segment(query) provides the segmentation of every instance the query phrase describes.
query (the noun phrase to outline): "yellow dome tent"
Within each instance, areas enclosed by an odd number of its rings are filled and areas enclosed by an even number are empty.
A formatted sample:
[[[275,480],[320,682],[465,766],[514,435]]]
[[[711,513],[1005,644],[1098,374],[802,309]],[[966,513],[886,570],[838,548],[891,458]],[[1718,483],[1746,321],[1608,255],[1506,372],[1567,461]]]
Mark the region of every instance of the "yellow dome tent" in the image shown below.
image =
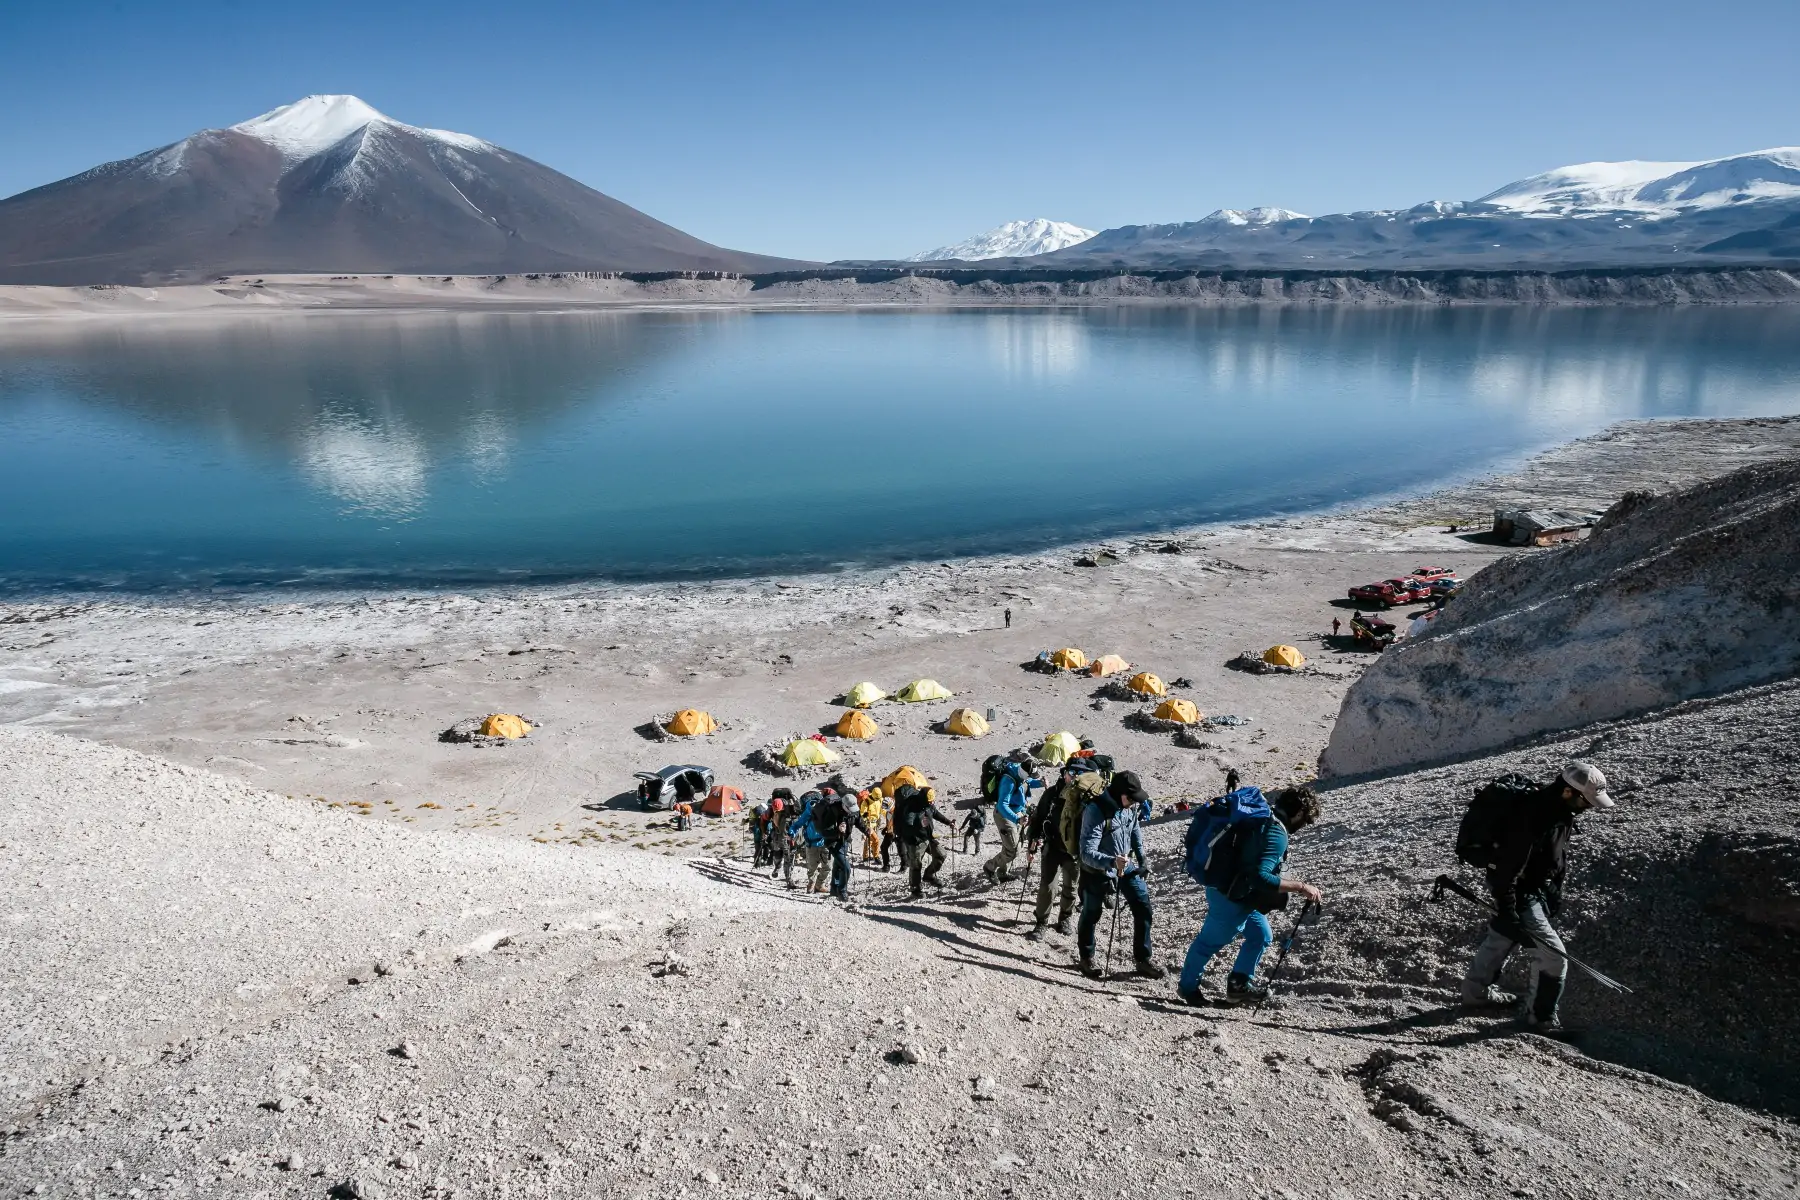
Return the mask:
[[[913,766],[903,765],[881,781],[880,788],[885,796],[894,796],[900,787],[910,785],[921,789],[929,786],[929,782],[923,773]]]
[[[1157,676],[1149,672],[1142,672],[1132,677],[1126,685],[1128,689],[1139,696],[1147,697],[1161,697],[1167,694],[1166,684]]]
[[[845,711],[838,720],[835,730],[838,737],[865,740],[875,737],[880,731],[879,725],[868,714],[853,709]]]
[[[822,766],[837,761],[840,756],[817,739],[807,738],[793,741],[788,744],[781,754],[781,761],[789,767]]]
[[[874,683],[865,681],[857,684],[849,690],[845,698],[846,702],[850,707],[861,709],[870,707],[880,701],[888,698],[888,694]]]
[[[1059,765],[1065,762],[1081,748],[1079,739],[1071,733],[1064,731],[1049,735],[1037,752],[1039,757],[1045,761],[1054,765]]]
[[[1089,673],[1095,677],[1103,677],[1129,670],[1130,664],[1118,655],[1108,654],[1092,662],[1089,668]]]
[[[951,713],[944,724],[946,732],[953,735],[967,737],[983,737],[990,732],[990,725],[981,714],[969,708],[958,708]]]
[[[913,681],[904,687],[894,698],[902,702],[909,703],[948,699],[954,694],[934,680],[926,678]]]
[[[1164,700],[1154,711],[1154,717],[1158,719],[1178,722],[1184,724],[1196,724],[1202,717],[1194,703],[1182,698],[1170,698]]]
[[[1277,645],[1269,648],[1263,655],[1263,661],[1270,665],[1292,669],[1297,669],[1304,666],[1306,661],[1304,657],[1296,648],[1286,645]]]
[[[525,737],[532,727],[521,718],[511,714],[497,713],[486,716],[480,727],[480,733],[484,736],[514,739]]]
[[[694,736],[708,734],[718,731],[717,721],[706,711],[688,708],[678,711],[665,726],[666,731],[677,736]]]
[[[1057,668],[1067,670],[1082,670],[1088,667],[1089,661],[1083,651],[1077,648],[1067,647],[1053,651],[1050,656],[1050,662]]]

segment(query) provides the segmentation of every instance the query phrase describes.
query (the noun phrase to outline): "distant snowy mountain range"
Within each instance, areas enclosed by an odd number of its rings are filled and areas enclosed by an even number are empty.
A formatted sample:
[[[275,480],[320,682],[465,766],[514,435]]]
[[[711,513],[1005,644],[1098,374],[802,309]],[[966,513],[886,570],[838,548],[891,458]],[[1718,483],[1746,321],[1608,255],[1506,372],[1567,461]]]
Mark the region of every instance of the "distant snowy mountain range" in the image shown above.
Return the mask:
[[[1049,253],[1076,245],[1094,236],[1098,232],[1069,223],[1038,218],[1012,221],[958,243],[911,256],[901,261],[916,262],[955,260],[976,261],[1007,257],[1022,257]]]
[[[530,159],[473,136],[396,122],[354,96],[320,94],[226,128],[202,131],[169,145],[0,201],[0,283],[93,284],[196,280],[227,274],[288,272],[497,274],[570,270],[765,271],[804,264],[712,246]]]
[[[1800,149],[1789,146],[1701,162],[1595,162],[1559,168],[1506,185],[1473,201],[1433,201],[1407,208],[1308,217],[1285,209],[1220,210],[1196,221],[1111,228],[1054,251],[981,254],[1035,268],[1331,267],[1346,268],[1528,267],[1658,265],[1701,261],[1800,260]],[[980,238],[909,260],[978,256],[962,253],[982,242]]]

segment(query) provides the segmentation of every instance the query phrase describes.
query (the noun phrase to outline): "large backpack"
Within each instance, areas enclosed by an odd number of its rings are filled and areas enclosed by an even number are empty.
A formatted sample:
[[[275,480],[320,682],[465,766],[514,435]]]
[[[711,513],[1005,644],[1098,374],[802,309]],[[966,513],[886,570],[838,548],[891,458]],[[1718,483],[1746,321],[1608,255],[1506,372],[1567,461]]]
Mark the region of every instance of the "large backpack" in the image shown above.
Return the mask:
[[[1508,818],[1520,809],[1529,798],[1540,790],[1540,784],[1518,773],[1509,773],[1489,782],[1477,791],[1460,821],[1455,844],[1455,853],[1459,861],[1486,870],[1492,868],[1497,862],[1499,846]]]
[[[1004,755],[996,754],[986,758],[981,765],[980,782],[980,794],[984,802],[993,803],[997,798],[999,781],[1005,766],[1009,760]]]
[[[1243,787],[1202,806],[1190,820],[1184,839],[1186,873],[1196,881],[1231,895],[1241,868],[1244,841],[1250,835],[1259,834],[1273,816],[1273,811],[1261,791],[1254,787]]]
[[[1083,814],[1088,804],[1105,796],[1107,783],[1100,771],[1084,771],[1070,777],[1064,787],[1057,832],[1069,856],[1079,862],[1081,829]]]

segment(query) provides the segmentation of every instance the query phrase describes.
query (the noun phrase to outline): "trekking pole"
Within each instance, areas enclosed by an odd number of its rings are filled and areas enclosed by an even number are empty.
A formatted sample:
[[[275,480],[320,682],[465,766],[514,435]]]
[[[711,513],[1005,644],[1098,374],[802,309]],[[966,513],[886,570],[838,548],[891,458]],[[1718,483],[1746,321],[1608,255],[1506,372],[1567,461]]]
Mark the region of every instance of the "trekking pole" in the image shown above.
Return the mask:
[[[1274,984],[1279,978],[1294,944],[1309,912],[1317,910],[1322,912],[1320,904],[1311,900],[1306,901],[1281,945],[1276,964],[1268,979],[1263,995],[1257,1002],[1256,1011],[1260,1012],[1266,1002]]]
[[[1120,898],[1119,879],[1115,876],[1112,887],[1114,901],[1107,956],[1106,975],[1109,980],[1112,976],[1113,972],[1112,968],[1113,956],[1119,918]]]
[[[1027,862],[1022,877],[1019,898],[1015,905],[1015,916],[1013,921],[1015,925],[1019,922],[1022,911],[1022,904],[1028,889],[1034,853],[1028,852]]]
[[[1547,945],[1539,946],[1522,929],[1513,940],[1523,946],[1544,949],[1556,954],[1603,986],[1627,994],[1633,994],[1633,989],[1605,975],[1563,950]],[[1491,915],[1498,915],[1495,907],[1448,875],[1440,874],[1435,880],[1431,898],[1433,902],[1441,901],[1446,890],[1452,892],[1476,905]]]

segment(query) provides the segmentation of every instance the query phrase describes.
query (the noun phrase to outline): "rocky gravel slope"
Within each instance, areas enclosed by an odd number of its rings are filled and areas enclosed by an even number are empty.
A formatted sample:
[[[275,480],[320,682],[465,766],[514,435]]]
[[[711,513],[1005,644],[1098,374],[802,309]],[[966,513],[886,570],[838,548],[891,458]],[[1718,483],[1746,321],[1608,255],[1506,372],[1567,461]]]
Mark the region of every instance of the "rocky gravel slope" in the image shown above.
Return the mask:
[[[1800,674],[1800,502],[1800,460],[1791,459],[1746,468],[1669,495],[1628,494],[1583,543],[1503,559],[1480,572],[1422,637],[1404,639],[1367,670],[1348,692],[1320,764],[1325,776],[1361,776],[1493,750],[1525,737],[1645,711]]]
[[[1324,883],[1331,904],[1289,964],[1287,997],[1262,1012],[1175,1008],[1169,984],[1081,979],[1064,944],[1023,941],[1012,889],[984,890],[959,860],[944,897],[913,905],[894,877],[859,872],[855,911],[781,892],[731,859],[675,867],[609,846],[587,852],[379,827],[132,754],[47,735],[7,738],[4,843],[69,866],[52,824],[25,811],[57,800],[19,783],[59,777],[112,821],[93,822],[85,859],[139,863],[82,878],[83,904],[5,876],[7,1017],[30,1022],[7,1051],[34,1057],[42,1082],[13,1097],[0,1124],[0,1195],[507,1196],[891,1196],[898,1188],[952,1196],[1740,1196],[1792,1194],[1800,1177],[1800,1138],[1785,1119],[1714,1096],[1791,1106],[1795,770],[1778,734],[1800,717],[1800,687],[1788,683],[1527,747],[1504,757],[1329,793],[1328,821],[1296,845],[1292,869]],[[1583,825],[1569,925],[1573,949],[1639,989],[1618,999],[1577,980],[1567,1003],[1588,1054],[1449,1007],[1449,987],[1480,928],[1471,910],[1424,902],[1466,791],[1500,769],[1544,771],[1579,751],[1620,781],[1620,808]],[[141,1055],[103,1055],[111,1021],[41,1010],[102,985],[114,962],[138,992],[191,1018]],[[1197,897],[1173,865],[1182,830],[1174,820],[1153,828],[1159,957],[1175,958],[1199,917]],[[179,1005],[182,978],[235,978],[258,965],[278,988],[256,1009]],[[449,907],[517,892],[511,938],[472,948]],[[365,889],[338,909],[342,937],[316,935],[300,882]],[[283,826],[320,843],[288,876],[255,858]],[[417,932],[442,907],[430,954],[388,958],[389,975],[361,967]],[[614,913],[586,928],[537,919],[565,895]],[[180,852],[213,862],[219,887],[182,888]],[[259,905],[260,950],[234,915],[249,897]],[[1711,1095],[1641,1072],[1638,1065],[1684,1073]],[[154,854],[141,842],[159,822],[180,830]],[[145,1015],[115,1005],[125,1025],[153,1035]],[[176,894],[194,911],[165,927]]]

